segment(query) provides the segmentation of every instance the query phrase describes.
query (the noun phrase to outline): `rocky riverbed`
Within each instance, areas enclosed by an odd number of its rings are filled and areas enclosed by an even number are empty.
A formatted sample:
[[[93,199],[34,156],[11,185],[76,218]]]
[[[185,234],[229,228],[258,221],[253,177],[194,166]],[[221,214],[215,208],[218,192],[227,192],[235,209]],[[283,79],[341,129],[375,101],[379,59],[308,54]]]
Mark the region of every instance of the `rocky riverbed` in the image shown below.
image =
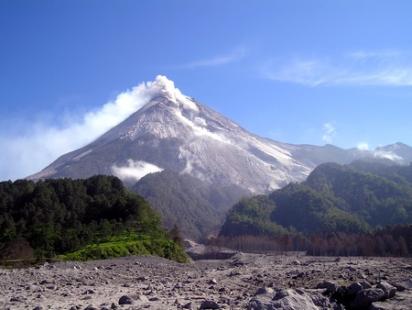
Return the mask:
[[[0,269],[0,309],[89,309],[266,309],[396,309],[412,309],[412,260],[393,258],[341,258],[244,254],[240,253],[229,259],[221,260],[196,261],[188,264],[180,264],[155,257],[132,257],[102,261],[56,263],[21,269]]]

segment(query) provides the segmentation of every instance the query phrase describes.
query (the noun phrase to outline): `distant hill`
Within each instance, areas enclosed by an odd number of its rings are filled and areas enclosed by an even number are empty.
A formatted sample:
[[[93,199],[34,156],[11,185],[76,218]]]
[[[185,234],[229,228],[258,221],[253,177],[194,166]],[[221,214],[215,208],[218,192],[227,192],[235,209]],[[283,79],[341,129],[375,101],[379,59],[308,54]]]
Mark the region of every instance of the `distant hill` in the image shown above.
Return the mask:
[[[329,164],[322,164],[313,171],[305,182],[298,184],[291,184],[266,196],[259,196],[248,199],[242,200],[231,209],[220,232],[221,236],[252,235],[277,235],[287,232],[318,233],[325,232],[365,232],[375,228],[387,225],[412,223],[412,165],[406,166],[389,165],[359,161],[349,165]]]
[[[159,173],[150,174],[144,177],[132,187],[133,191],[146,198],[162,217],[164,226],[171,229],[176,223],[184,236],[197,239],[205,238],[211,232],[218,232],[229,206],[233,205],[241,196],[251,194],[236,186],[216,188],[196,178],[186,174],[181,174],[167,170]]]

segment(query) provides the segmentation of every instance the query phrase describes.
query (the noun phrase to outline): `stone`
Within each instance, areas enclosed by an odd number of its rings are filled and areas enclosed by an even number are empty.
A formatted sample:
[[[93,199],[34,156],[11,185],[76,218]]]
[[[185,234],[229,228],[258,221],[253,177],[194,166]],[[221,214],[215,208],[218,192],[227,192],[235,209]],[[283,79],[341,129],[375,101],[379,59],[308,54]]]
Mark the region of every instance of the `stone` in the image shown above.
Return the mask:
[[[120,297],[119,302],[118,300],[119,305],[129,305],[133,304],[133,299],[126,295],[124,295]]]
[[[184,309],[193,309],[193,305],[190,301],[189,303],[187,303],[181,307]]]
[[[209,300],[205,300],[201,303],[200,308],[201,309],[220,309],[220,307],[215,301]]]
[[[368,281],[364,280],[359,282],[360,284],[363,288],[363,289],[367,289],[372,288],[372,286]]]
[[[368,310],[407,310],[412,309],[412,291],[408,290],[409,291],[398,292],[394,297],[383,302],[374,302],[370,307]]]
[[[149,299],[144,295],[138,295],[137,300],[141,302],[145,302],[143,303],[149,302]]]
[[[255,295],[261,295],[272,294],[272,295],[274,294],[274,290],[272,288],[266,287],[262,287],[264,288],[260,288],[257,290]]]
[[[340,286],[336,283],[332,281],[324,281],[320,283],[319,283],[316,288],[319,289],[325,289],[327,294],[333,295],[332,294],[336,293],[339,287]]]
[[[374,302],[380,301],[384,299],[385,297],[385,293],[382,289],[376,288],[369,288],[371,289],[366,289],[359,292],[357,294],[354,300],[351,305],[353,309],[367,309]]]
[[[357,293],[358,293],[364,289],[360,283],[358,282],[354,282],[356,283],[353,283],[348,286],[346,291],[349,296],[353,296],[353,297],[357,295]]]
[[[310,290],[296,289],[297,290],[290,289],[285,290],[278,290],[273,298],[271,298],[266,295],[261,295],[257,296],[250,301],[247,307],[248,310],[268,310],[272,309],[293,310],[320,310],[318,309],[329,310],[336,309],[336,304],[330,302],[329,298],[323,296],[321,291],[317,290]]]
[[[403,281],[395,283],[394,284],[398,291],[404,291],[410,289],[412,289],[412,279],[408,279]]]
[[[23,302],[22,298],[18,297],[11,297],[10,300],[10,302]]]
[[[385,298],[387,299],[391,298],[395,296],[397,290],[396,287],[392,286],[392,285],[385,281],[381,281],[376,287],[382,289],[385,293]]]

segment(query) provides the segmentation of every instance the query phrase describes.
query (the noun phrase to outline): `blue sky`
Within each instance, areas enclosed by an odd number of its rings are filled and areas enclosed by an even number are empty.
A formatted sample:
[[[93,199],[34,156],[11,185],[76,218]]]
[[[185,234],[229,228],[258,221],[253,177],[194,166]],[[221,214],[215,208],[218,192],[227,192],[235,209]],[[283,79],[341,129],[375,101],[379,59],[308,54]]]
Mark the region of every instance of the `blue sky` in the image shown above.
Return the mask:
[[[412,145],[412,78],[411,1],[348,1],[275,1],[223,1],[219,0],[197,1],[187,0],[165,1],[40,1],[0,0],[0,148],[0,179],[21,177],[37,171],[65,149],[59,145],[40,153],[41,131],[59,131],[79,122],[91,111],[96,111],[118,94],[144,81],[152,80],[158,74],[167,75],[185,93],[214,108],[255,133],[285,142],[319,144],[332,143],[342,147],[352,147],[366,142],[371,147],[400,141]],[[25,164],[10,164],[18,155],[24,157]],[[29,158],[35,150],[37,156]]]

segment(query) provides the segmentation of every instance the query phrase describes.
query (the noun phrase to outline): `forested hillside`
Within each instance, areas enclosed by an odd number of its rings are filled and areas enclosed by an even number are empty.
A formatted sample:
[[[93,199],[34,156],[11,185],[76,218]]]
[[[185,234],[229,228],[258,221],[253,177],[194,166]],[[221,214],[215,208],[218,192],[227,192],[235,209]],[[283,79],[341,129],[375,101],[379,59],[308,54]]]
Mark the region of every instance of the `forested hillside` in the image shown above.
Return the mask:
[[[181,260],[184,255],[180,247],[167,238],[167,234],[160,228],[160,218],[143,198],[125,189],[118,178],[106,176],[97,176],[82,180],[59,179],[35,182],[24,180],[0,183],[0,252],[3,259],[14,258],[28,258],[32,257],[45,258],[80,250],[89,245],[89,253],[82,252],[79,258],[103,258],[107,256],[134,254],[156,254],[170,258]],[[99,245],[110,242],[114,247],[105,246],[103,250]]]
[[[358,162],[350,165],[326,164],[321,165],[312,172],[306,181],[300,184],[291,184],[266,196],[243,200],[234,206],[228,215],[226,221],[221,230],[221,236],[257,235],[275,236],[287,233],[301,233],[308,234],[333,232],[356,233],[363,233],[386,225],[405,224],[412,223],[412,166],[390,166],[376,163],[372,164]]]

